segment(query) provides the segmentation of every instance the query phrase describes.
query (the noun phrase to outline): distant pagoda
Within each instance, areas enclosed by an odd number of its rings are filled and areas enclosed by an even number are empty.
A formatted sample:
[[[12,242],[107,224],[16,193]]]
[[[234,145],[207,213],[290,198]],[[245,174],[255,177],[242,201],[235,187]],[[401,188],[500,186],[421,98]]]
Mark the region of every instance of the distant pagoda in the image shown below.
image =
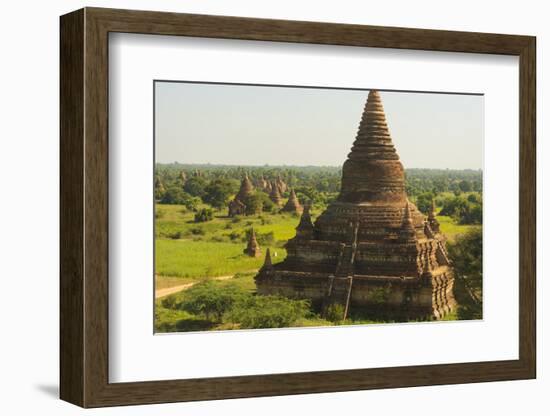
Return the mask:
[[[282,200],[280,191],[276,181],[272,181],[271,186],[271,190],[269,196],[271,200],[275,205],[279,206],[282,204]]]
[[[286,183],[283,180],[279,174],[275,182],[279,191],[281,194],[285,193],[288,189],[288,187]]]
[[[275,294],[293,298],[308,298],[324,312],[330,305],[338,304],[343,307],[344,317],[356,308],[375,318],[398,320],[425,319],[440,319],[453,310],[456,304],[453,295],[453,277],[445,247],[445,237],[441,234],[433,211],[428,219],[408,200],[405,189],[404,170],[391,139],[379,93],[371,89],[366,103],[355,141],[343,166],[341,190],[337,199],[312,223],[308,206],[304,210],[294,237],[286,243],[287,259],[275,265],[264,265],[255,278],[258,294]]]
[[[253,228],[251,228],[251,229],[247,246],[242,252],[250,257],[260,257],[261,255],[261,250],[259,245],[256,239],[256,236]]]
[[[228,209],[228,216],[233,217],[237,215],[244,215],[246,212],[246,201],[249,196],[253,195],[254,189],[253,185],[247,175],[245,174],[240,187],[239,191],[233,200],[229,202]]]
[[[162,194],[163,193],[165,192],[165,188],[160,177],[160,176],[157,175],[155,178],[154,187],[157,192]]]
[[[294,189],[291,189],[290,192],[289,199],[281,210],[283,212],[297,213],[301,213],[303,210],[295,193]]]

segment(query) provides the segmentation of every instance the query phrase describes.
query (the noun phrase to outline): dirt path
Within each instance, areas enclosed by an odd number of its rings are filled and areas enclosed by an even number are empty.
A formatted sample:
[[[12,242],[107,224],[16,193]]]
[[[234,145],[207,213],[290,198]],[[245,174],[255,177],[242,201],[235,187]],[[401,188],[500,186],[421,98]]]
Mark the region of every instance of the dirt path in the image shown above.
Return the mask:
[[[192,282],[180,285],[167,288],[159,289],[155,291],[155,299],[161,298],[180,291],[188,289],[200,281]],[[227,280],[232,279],[235,275],[227,275],[225,276],[219,276],[210,278],[210,280]]]

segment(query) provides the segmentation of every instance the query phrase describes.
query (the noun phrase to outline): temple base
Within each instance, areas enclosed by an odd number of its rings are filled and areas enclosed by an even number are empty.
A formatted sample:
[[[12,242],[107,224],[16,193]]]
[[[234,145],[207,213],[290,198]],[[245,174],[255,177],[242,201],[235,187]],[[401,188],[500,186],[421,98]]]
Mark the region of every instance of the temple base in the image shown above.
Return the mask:
[[[276,295],[290,298],[310,300],[313,308],[324,313],[330,305],[340,305],[345,317],[360,316],[365,319],[401,322],[407,321],[441,320],[456,309],[456,302],[453,295],[453,287],[454,279],[449,268],[445,267],[435,273],[418,277],[373,276],[357,275],[346,277],[335,277],[320,273],[272,270],[262,270],[256,277],[257,292],[262,295]]]

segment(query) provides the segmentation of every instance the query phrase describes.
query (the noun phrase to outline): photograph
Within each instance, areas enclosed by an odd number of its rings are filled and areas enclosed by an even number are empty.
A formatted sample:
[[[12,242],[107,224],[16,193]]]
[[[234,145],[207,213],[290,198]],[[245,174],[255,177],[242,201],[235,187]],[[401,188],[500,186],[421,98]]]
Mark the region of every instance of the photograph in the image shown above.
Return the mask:
[[[154,200],[154,333],[159,333],[417,323],[483,319],[483,176],[484,94],[278,85],[263,85],[155,80],[153,113],[154,131],[154,176],[151,180],[151,196]]]

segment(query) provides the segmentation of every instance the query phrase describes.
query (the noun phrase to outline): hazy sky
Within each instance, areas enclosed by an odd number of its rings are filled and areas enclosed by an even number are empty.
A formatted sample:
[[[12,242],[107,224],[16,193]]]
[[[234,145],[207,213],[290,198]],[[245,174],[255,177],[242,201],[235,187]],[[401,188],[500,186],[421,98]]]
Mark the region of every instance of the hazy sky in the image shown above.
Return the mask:
[[[204,163],[240,165],[323,165],[340,166],[345,160],[354,140],[368,92],[364,90],[358,91],[326,89],[180,83],[176,82],[155,82],[156,162]],[[482,169],[483,123],[483,96],[380,91],[391,135],[405,168],[421,168]]]

